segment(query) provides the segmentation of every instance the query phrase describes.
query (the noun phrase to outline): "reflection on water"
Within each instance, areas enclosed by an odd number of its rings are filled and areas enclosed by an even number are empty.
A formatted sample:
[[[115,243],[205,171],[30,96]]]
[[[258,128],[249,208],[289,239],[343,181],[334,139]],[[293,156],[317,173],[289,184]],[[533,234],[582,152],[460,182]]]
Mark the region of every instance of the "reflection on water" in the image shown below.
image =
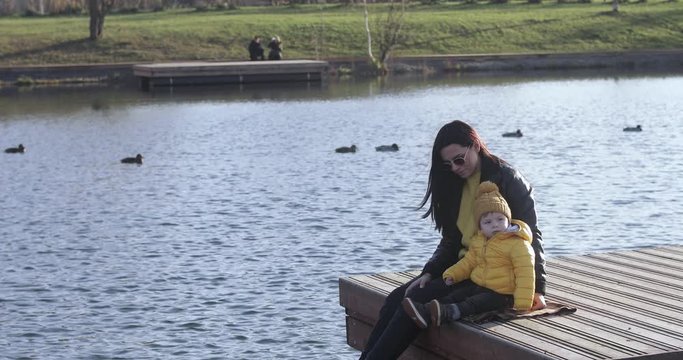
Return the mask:
[[[337,281],[339,275],[420,268],[439,241],[430,224],[415,209],[425,189],[431,143],[436,132],[447,119],[462,118],[474,123],[493,151],[518,166],[536,187],[540,224],[550,256],[679,243],[682,193],[676,181],[683,168],[679,114],[683,113],[681,75],[574,75],[530,78],[481,76],[332,81],[324,84],[262,85],[160,89],[147,93],[131,89],[95,88],[34,89],[30,91],[3,90],[0,97],[0,148],[25,144],[27,153],[0,155],[0,264],[0,350],[9,358],[231,358],[352,359],[358,354],[345,345],[343,310],[338,304]],[[146,158],[143,166],[120,164],[119,159],[140,153]],[[374,152],[374,146],[396,142],[402,148],[396,153]],[[356,154],[335,154],[334,148],[354,143],[360,148]],[[521,138],[503,138],[500,134],[520,128],[526,134]],[[642,124],[642,133],[624,133],[622,127]]]
[[[304,82],[263,84],[265,83],[208,86],[158,87],[149,92],[138,91],[133,83],[118,86],[70,85],[59,88],[45,87],[0,88],[0,115],[22,114],[27,101],[32,103],[32,110],[52,113],[63,111],[81,111],[84,104],[90,104],[94,110],[120,106],[127,107],[133,102],[138,103],[150,101],[157,103],[180,101],[186,102],[229,101],[255,101],[331,100],[361,98],[438,87],[465,87],[524,83],[529,81],[540,82],[551,82],[569,79],[573,81],[602,79],[617,81],[632,78],[641,78],[647,74],[622,73],[599,70],[530,72],[522,76],[512,73],[493,74],[489,72],[462,74],[417,75],[413,74],[380,78],[368,78],[360,79],[352,77],[333,78],[321,83],[308,83]],[[652,73],[648,77],[668,77],[677,75],[669,73]]]

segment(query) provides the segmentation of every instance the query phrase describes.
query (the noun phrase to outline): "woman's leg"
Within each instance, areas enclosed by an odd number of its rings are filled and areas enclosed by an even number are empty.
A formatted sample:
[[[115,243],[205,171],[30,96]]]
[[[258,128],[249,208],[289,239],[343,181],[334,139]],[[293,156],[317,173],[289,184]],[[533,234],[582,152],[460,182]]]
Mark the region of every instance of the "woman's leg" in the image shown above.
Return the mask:
[[[397,309],[401,308],[401,302],[404,297],[407,288],[412,281],[411,281],[393,290],[387,297],[380,311],[378,320],[368,338],[365,348],[361,354],[360,360],[366,359],[367,353],[372,349],[387,327]]]
[[[478,287],[475,283],[468,279],[457,283],[451,286],[448,293],[442,297],[437,300],[443,304],[451,304],[460,302],[475,294]]]
[[[452,287],[445,284],[442,278],[438,278],[430,281],[426,284],[424,288],[415,287],[411,292],[406,295],[406,297],[410,297],[413,301],[421,303],[425,303],[431,301],[432,299],[439,298],[451,292],[452,291]]]
[[[405,312],[401,306],[401,302],[405,296],[406,289],[409,284],[405,284],[392,292],[387,298],[384,305],[380,311],[380,317],[368,340],[366,347],[362,354],[360,359],[372,360],[381,359],[395,359],[399,357],[418,335],[420,330],[414,322]],[[442,296],[448,292],[448,288],[443,282],[441,278],[430,281],[424,288],[417,288],[407,295],[417,302],[424,303]]]

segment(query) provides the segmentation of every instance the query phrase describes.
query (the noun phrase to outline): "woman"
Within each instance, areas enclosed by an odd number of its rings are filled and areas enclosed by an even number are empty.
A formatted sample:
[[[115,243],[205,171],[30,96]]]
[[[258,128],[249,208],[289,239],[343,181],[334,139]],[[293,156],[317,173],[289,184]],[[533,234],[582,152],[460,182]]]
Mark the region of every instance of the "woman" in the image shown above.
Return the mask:
[[[279,37],[278,36],[274,36],[268,45],[269,50],[268,60],[281,60],[282,58],[282,42],[281,42]]]
[[[423,217],[431,217],[442,237],[439,245],[419,276],[390,293],[386,299],[360,359],[397,359],[417,336],[420,330],[401,307],[401,302],[406,295],[422,304],[447,294],[442,278],[443,271],[463,257],[472,237],[478,228],[472,210],[477,187],[481,182],[488,181],[494,182],[509,205],[513,218],[521,220],[530,226],[533,236],[532,244],[535,254],[535,292],[532,310],[545,308],[546,274],[542,238],[538,226],[531,186],[519,173],[503,160],[491,154],[476,130],[464,122],[457,120],[443,126],[437,134],[433,147],[428,187],[420,208],[431,202]]]

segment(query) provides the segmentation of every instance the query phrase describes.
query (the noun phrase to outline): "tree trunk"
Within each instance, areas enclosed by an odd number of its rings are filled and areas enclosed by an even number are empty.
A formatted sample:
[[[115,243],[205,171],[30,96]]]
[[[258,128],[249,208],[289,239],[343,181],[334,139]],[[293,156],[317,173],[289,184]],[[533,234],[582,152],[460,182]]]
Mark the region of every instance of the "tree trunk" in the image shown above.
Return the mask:
[[[103,33],[104,24],[105,16],[108,10],[111,6],[112,2],[111,0],[88,0],[90,17],[90,24],[89,28],[90,32],[90,40],[96,40],[102,37]]]
[[[369,24],[369,16],[368,12],[367,1],[363,0],[364,8],[365,29],[366,29],[368,48],[368,54],[373,64],[376,64],[376,60],[372,52],[372,39],[371,32]]]
[[[617,0],[613,0],[612,3],[612,12],[614,13],[618,13],[619,11],[619,1]]]
[[[97,40],[101,35],[101,28],[99,24],[100,15],[100,11],[99,0],[89,0],[88,5],[89,3],[89,9],[90,23],[89,27],[90,35],[90,40]]]

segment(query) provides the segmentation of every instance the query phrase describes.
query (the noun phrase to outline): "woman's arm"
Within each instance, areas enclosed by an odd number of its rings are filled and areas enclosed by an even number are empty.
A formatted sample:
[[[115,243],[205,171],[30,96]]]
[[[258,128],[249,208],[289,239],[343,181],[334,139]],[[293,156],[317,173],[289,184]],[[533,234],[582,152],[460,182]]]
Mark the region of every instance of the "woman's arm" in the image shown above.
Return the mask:
[[[454,264],[459,260],[458,255],[462,246],[460,237],[456,239],[452,236],[446,235],[444,230],[444,234],[440,242],[429,261],[425,265],[422,271],[422,274],[427,273],[431,274],[433,278],[440,278],[445,270],[450,266]],[[453,235],[459,235],[459,232],[455,232]]]
[[[501,181],[499,187],[503,196],[507,201],[511,210],[512,218],[521,220],[528,224],[531,229],[533,237],[531,245],[534,250],[535,256],[535,292],[544,296],[546,289],[546,284],[547,276],[545,266],[545,259],[542,235],[537,225],[537,217],[535,209],[535,203],[532,187],[520,173],[513,169],[508,167],[501,168]],[[535,304],[541,299],[536,298]]]

